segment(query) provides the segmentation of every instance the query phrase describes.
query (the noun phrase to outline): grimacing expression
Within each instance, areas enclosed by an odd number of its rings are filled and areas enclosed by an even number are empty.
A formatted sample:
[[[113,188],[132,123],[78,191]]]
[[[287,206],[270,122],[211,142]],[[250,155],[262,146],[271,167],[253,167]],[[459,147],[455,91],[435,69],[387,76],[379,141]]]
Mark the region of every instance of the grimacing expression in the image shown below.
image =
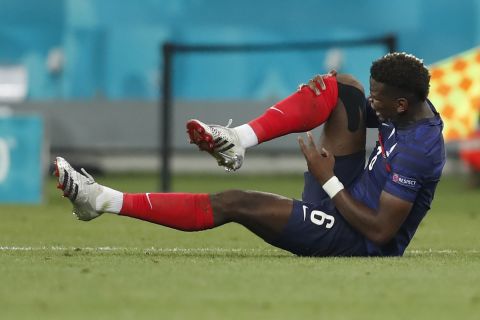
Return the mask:
[[[399,114],[398,107],[398,100],[390,94],[392,93],[388,89],[387,85],[376,81],[372,78],[370,78],[370,94],[368,98],[371,105],[376,114],[380,121],[394,121],[398,118]]]

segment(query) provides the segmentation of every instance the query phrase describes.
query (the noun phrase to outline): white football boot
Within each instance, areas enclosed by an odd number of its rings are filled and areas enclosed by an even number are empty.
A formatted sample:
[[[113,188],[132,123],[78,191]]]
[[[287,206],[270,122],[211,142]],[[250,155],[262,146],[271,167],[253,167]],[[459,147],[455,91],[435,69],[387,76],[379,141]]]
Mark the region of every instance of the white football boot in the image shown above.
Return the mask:
[[[96,210],[96,199],[101,194],[104,187],[95,182],[92,176],[90,175],[82,168],[83,175],[78,172],[64,159],[60,157],[57,157],[55,163],[55,170],[54,174],[58,177],[58,183],[57,188],[61,189],[66,197],[73,203],[73,213],[79,220],[88,221],[100,216],[103,213]]]
[[[212,125],[206,124],[198,120],[193,119],[188,121],[186,125],[188,134],[190,138],[190,143],[196,144],[200,150],[206,151],[212,155],[217,161],[219,166],[223,166],[228,171],[234,171],[239,169],[242,165],[245,154],[245,149],[242,147],[237,134],[233,129],[229,127],[232,121],[231,119],[227,125],[228,126]]]

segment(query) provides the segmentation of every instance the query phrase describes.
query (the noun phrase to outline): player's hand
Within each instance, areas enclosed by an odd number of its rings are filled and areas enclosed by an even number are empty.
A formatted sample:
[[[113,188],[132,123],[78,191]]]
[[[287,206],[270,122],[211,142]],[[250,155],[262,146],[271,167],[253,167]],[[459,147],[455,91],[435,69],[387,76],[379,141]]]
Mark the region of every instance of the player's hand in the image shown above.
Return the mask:
[[[323,184],[331,178],[334,174],[333,170],[335,162],[334,156],[324,148],[318,150],[311,132],[307,132],[307,139],[306,143],[301,136],[298,137],[298,141],[302,152],[303,153],[307,163],[308,169],[317,180],[319,183]]]
[[[299,91],[302,87],[307,86],[314,92],[316,96],[320,96],[321,92],[326,90],[326,85],[324,79],[324,78],[329,77],[335,77],[337,76],[337,72],[336,70],[332,70],[327,73],[328,74],[317,75],[312,78],[307,84],[301,84],[298,89]]]
[[[332,69],[332,71],[331,69],[327,75],[335,77],[337,76],[337,71],[334,69]]]

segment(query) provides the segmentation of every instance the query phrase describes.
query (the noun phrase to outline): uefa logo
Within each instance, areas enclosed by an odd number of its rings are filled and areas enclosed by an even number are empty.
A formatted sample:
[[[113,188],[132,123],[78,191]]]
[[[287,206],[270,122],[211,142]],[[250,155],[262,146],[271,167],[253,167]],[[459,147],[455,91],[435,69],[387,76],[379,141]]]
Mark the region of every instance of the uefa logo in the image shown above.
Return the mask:
[[[399,175],[395,173],[394,173],[392,177],[392,180],[397,183],[399,182]]]

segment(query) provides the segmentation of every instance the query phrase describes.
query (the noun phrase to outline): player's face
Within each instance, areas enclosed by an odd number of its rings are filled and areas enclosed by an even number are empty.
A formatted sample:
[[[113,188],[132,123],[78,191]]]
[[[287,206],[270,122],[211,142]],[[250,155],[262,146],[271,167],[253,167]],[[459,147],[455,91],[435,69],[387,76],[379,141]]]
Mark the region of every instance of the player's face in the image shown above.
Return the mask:
[[[374,79],[370,78],[370,93],[369,100],[371,105],[380,121],[394,121],[398,117],[397,106],[397,99],[393,98],[389,93],[389,91],[386,85],[380,82],[375,81]]]

